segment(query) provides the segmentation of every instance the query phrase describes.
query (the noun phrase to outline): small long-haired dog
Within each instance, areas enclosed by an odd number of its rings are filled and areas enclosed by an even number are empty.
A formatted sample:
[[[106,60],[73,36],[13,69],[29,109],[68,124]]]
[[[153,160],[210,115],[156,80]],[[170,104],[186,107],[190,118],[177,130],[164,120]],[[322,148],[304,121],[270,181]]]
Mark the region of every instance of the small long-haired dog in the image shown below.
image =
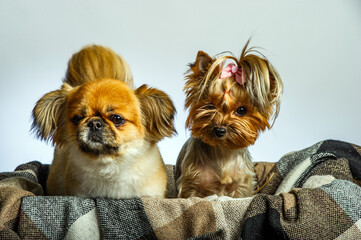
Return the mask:
[[[216,58],[212,58],[204,52],[199,50],[195,63],[191,64],[186,77],[187,81],[184,90],[186,94],[186,100],[185,107],[189,109],[189,115],[185,125],[190,129],[192,135],[183,146],[177,160],[176,167],[176,177],[179,197],[190,197],[194,196],[201,197],[216,194],[220,196],[241,197],[246,197],[254,194],[256,185],[255,175],[249,152],[247,147],[255,142],[260,132],[271,127],[279,112],[281,96],[283,92],[283,84],[277,71],[263,55],[253,48],[248,48],[249,40],[242,51],[240,58],[229,55]],[[224,67],[226,61],[234,62]]]
[[[148,196],[165,197],[167,178],[164,164],[156,143],[163,138],[171,136],[175,131],[173,124],[175,109],[171,100],[164,92],[144,85],[135,90],[132,89],[133,81],[128,64],[111,50],[94,44],[73,55],[69,62],[65,80],[61,88],[46,94],[37,102],[33,112],[33,129],[41,140],[52,140],[55,147],[54,156],[47,182],[47,195],[73,195],[87,197],[127,198]]]

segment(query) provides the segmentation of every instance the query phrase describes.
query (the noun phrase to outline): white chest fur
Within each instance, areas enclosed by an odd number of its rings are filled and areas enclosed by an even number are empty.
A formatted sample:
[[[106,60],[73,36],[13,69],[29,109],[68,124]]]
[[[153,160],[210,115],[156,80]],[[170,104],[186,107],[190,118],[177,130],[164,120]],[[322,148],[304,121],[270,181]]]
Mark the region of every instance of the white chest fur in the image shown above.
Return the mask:
[[[100,156],[97,158],[92,158],[84,154],[79,149],[73,149],[69,151],[69,164],[74,166],[76,173],[74,177],[80,184],[78,192],[73,195],[92,197],[127,198],[149,196],[160,196],[163,194],[157,192],[156,189],[148,189],[143,187],[155,172],[151,171],[154,169],[154,158],[160,158],[160,156],[156,145],[152,147],[147,142],[140,142],[136,148],[128,149],[125,154],[116,157],[108,156]]]

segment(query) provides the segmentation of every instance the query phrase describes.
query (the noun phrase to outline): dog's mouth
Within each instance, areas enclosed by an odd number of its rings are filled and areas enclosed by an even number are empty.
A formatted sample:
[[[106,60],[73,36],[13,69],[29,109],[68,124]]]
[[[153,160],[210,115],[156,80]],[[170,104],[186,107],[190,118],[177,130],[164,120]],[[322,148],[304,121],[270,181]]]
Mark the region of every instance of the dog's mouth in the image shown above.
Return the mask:
[[[92,142],[84,143],[86,142],[81,142],[79,145],[80,150],[84,152],[85,153],[97,156],[102,155],[112,155],[116,154],[119,150],[119,147],[113,146],[107,144],[103,144],[98,142]]]
[[[212,126],[211,127],[202,129],[201,130],[195,129],[193,129],[192,134],[194,137],[198,138],[204,142],[205,143],[213,147],[217,147],[229,149],[238,149],[246,147],[250,145],[240,133],[230,127],[224,126],[215,126],[217,127]]]
[[[217,131],[216,127],[215,129],[208,130],[208,129],[205,131],[193,131],[192,134],[194,137],[198,138],[204,142],[213,147],[228,147],[224,144],[227,140],[227,133],[222,130],[219,130],[222,132]]]
[[[97,156],[102,155],[112,155],[116,154],[119,150],[119,146],[118,146],[113,142],[115,141],[110,141],[111,137],[106,134],[102,131],[92,131],[88,129],[86,130],[78,133],[78,141],[80,150],[85,153]]]
[[[208,144],[209,145],[213,147],[220,147],[227,148],[227,146],[224,142],[226,141],[226,137],[224,136],[220,137],[216,137],[211,134],[207,136],[201,136],[199,137],[203,142]]]

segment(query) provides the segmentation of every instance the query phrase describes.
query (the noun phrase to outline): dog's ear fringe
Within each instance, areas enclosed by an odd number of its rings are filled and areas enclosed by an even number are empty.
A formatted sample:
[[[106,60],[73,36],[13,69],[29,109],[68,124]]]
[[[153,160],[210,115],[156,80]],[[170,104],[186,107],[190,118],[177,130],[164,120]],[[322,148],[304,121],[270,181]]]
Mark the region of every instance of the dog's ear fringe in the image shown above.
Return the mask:
[[[145,135],[148,140],[152,141],[157,142],[161,140],[165,137],[170,137],[177,133],[174,126],[174,118],[176,111],[173,103],[167,94],[160,90],[153,88],[151,88],[144,84],[135,90],[135,94],[136,94],[140,102],[140,107],[142,115],[142,123],[145,128]]]
[[[86,82],[92,81],[104,78],[108,78],[117,79],[121,81],[126,83],[129,87],[133,88],[133,79],[132,75],[131,70],[128,64],[121,56],[117,55],[114,51],[109,48],[104,47],[99,45],[90,45],[85,47],[78,52],[74,54],[71,58],[68,63],[68,67],[64,81],[74,87],[84,84]]]
[[[32,115],[33,120],[31,130],[39,139],[49,142],[48,141],[52,140],[53,145],[60,140],[60,133],[57,133],[57,131],[62,125],[64,116],[66,100],[68,94],[73,88],[69,85],[65,83],[61,89],[50,92],[44,95],[36,104],[33,110]]]

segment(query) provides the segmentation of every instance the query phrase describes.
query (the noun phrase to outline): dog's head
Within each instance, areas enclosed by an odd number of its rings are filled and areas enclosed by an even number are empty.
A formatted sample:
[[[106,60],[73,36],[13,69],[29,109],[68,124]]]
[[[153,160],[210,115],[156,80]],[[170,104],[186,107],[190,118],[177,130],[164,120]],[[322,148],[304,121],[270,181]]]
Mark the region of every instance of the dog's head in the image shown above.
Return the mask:
[[[75,87],[65,83],[61,89],[49,93],[43,96],[37,103],[33,111],[33,127],[39,137],[46,140],[52,139],[54,144],[61,145],[66,144],[73,147],[78,147],[83,153],[95,156],[102,155],[120,155],[125,153],[127,147],[134,146],[133,149],[141,146],[140,141],[144,140],[156,142],[165,137],[171,136],[175,131],[173,125],[173,119],[175,110],[172,102],[166,94],[159,90],[148,87],[144,85],[135,91],[130,88],[126,83],[113,79],[100,79]]]
[[[186,122],[186,126],[191,130],[193,136],[212,146],[234,149],[246,147],[254,143],[260,132],[271,126],[272,122],[278,115],[283,87],[281,79],[279,75],[275,69],[263,55],[256,54],[254,49],[248,49],[248,41],[242,52],[240,59],[230,56],[224,56],[217,58],[213,58],[204,52],[199,51],[195,62],[191,65],[186,77],[186,84],[184,90],[186,94],[186,108],[189,108],[189,115]],[[225,61],[232,61],[235,62],[224,67]]]

